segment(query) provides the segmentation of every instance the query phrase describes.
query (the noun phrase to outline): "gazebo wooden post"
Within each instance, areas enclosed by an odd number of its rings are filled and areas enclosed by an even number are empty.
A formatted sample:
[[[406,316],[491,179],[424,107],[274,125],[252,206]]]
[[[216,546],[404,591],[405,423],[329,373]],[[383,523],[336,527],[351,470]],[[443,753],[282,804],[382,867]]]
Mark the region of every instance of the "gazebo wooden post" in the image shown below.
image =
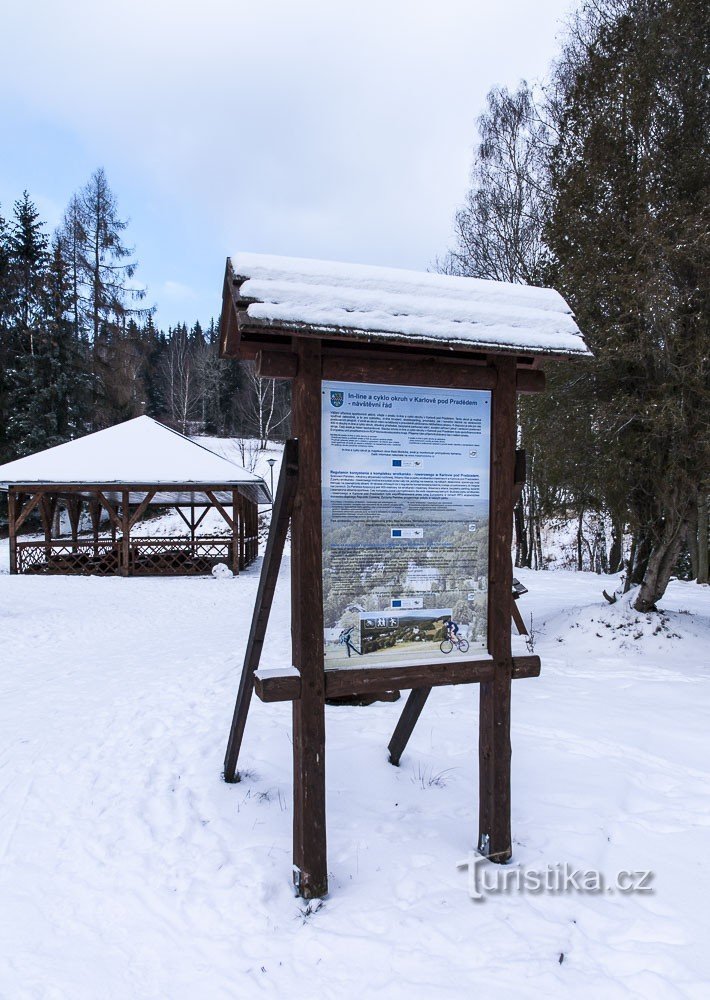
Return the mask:
[[[194,497],[190,505],[190,528],[191,550],[191,556],[194,560],[195,554],[195,512]]]
[[[122,529],[122,533],[120,559],[119,563],[121,576],[126,576],[130,575],[130,493],[126,490],[122,490],[122,497],[121,519]]]
[[[9,489],[8,494],[8,521],[10,574],[16,574],[18,570],[17,563],[17,535],[16,522],[19,498],[14,489]]]
[[[239,538],[240,527],[241,523],[240,510],[240,504],[241,498],[238,490],[232,490],[232,529],[231,552],[231,568],[235,575],[239,573],[242,568],[241,561]]]
[[[240,494],[239,503],[239,564],[241,569],[244,569],[246,564],[245,543],[245,500]]]
[[[91,520],[92,528],[94,552],[94,556],[98,557],[98,543],[100,526],[101,510],[101,504],[97,499],[93,498],[89,501],[89,512]]]
[[[292,578],[292,662],[301,675],[301,697],[293,703],[294,823],[293,871],[297,893],[304,898],[322,897],[328,890],[326,842],[325,783],[325,686],[322,575],[321,470],[321,347],[319,341],[299,339],[293,344],[299,360],[298,372],[293,384],[292,420],[294,433],[299,443],[299,480],[291,526],[292,538],[291,574]]]
[[[49,563],[51,556],[52,523],[57,503],[57,497],[43,492],[39,505],[40,515],[45,537],[45,559]]]
[[[78,532],[81,513],[82,500],[80,496],[70,498],[67,502],[67,508],[70,524],[72,547],[72,551],[76,554],[78,545]]]
[[[498,378],[492,398],[488,618],[488,646],[495,663],[494,679],[480,684],[479,743],[479,852],[498,863],[510,861],[512,853],[510,810],[511,806],[510,776],[511,756],[510,721],[512,662],[511,640],[512,566],[511,552],[513,523],[511,500],[514,490],[516,431],[516,363],[514,358],[497,357],[495,361]]]

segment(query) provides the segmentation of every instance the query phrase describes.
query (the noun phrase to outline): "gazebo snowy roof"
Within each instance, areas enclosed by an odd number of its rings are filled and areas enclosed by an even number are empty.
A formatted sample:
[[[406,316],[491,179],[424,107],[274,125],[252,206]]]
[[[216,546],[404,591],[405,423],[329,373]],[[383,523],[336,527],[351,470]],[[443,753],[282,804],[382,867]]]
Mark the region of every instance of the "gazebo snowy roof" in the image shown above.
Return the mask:
[[[200,503],[205,489],[210,490],[224,503],[230,498],[226,492],[236,490],[253,503],[267,503],[271,501],[270,493],[263,479],[149,417],[142,416],[0,466],[0,489],[7,490],[11,487],[49,485],[60,490],[61,486],[87,487],[86,495],[98,487],[110,498],[118,498],[117,487],[132,490],[131,503],[137,502],[139,493],[159,488],[150,502],[155,505]]]
[[[272,342],[279,334],[306,335],[372,344],[397,342],[415,347],[557,356],[591,355],[568,305],[556,290],[510,283],[405,270],[240,252],[228,260],[225,284],[225,306],[222,317],[222,355],[233,356],[239,353],[241,340]]]

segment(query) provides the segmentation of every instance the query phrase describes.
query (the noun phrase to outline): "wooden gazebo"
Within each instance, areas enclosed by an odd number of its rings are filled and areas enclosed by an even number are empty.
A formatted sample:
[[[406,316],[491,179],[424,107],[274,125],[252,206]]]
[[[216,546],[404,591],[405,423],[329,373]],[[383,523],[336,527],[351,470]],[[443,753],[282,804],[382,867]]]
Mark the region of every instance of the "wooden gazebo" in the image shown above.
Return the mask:
[[[217,563],[224,563],[236,574],[255,560],[258,553],[258,504],[272,501],[263,479],[149,417],[143,416],[0,466],[0,488],[8,493],[10,573],[93,575],[183,575],[209,573]],[[185,534],[169,536],[132,535],[132,530],[149,507],[175,507],[186,526]],[[39,513],[45,539],[21,540],[17,535],[35,510]],[[198,530],[209,510],[216,510],[227,525],[224,533],[198,534]],[[61,504],[67,509],[71,535],[66,538],[52,537],[55,514]],[[89,510],[91,534],[79,536],[82,510]]]

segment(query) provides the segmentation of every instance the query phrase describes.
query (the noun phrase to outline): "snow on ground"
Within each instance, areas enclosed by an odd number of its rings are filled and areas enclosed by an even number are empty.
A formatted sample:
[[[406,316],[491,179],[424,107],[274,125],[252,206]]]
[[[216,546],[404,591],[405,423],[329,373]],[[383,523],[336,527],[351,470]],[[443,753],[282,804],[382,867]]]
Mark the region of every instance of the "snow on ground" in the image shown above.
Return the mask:
[[[456,866],[476,843],[477,689],[468,686],[435,689],[398,770],[387,763],[386,745],[403,703],[327,709],[327,762],[330,895],[319,909],[292,897],[290,706],[254,703],[245,734],[242,783],[226,786],[219,776],[258,577],[258,564],[236,579],[116,579],[0,576],[0,734],[0,997],[7,998],[307,998],[584,997],[705,997],[710,979],[709,920],[710,766],[708,762],[710,589],[674,582],[664,602],[665,623],[661,631],[625,606],[607,607],[599,593],[616,581],[570,572],[518,574],[530,591],[520,602],[526,620],[533,616],[535,650],[543,659],[542,677],[515,682],[513,704],[513,820],[515,863],[534,868],[564,864],[598,869],[611,880],[620,869],[655,871],[654,894],[509,894],[474,902],[467,895],[467,874]],[[289,664],[288,563],[284,565],[262,665]]]

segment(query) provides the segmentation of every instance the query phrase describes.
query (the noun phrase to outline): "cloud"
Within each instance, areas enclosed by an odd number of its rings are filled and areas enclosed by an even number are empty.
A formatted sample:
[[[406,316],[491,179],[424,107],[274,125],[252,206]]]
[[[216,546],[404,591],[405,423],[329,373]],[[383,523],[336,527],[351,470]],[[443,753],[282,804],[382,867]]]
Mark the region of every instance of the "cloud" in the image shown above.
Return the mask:
[[[239,248],[424,268],[447,247],[454,211],[465,194],[476,116],[490,87],[542,75],[555,49],[554,34],[569,0],[501,0],[496,4],[474,0],[226,0],[125,1],[110,6],[90,0],[34,0],[31,32],[21,4],[5,4],[3,34],[8,39],[0,69],[0,105],[63,132],[89,163],[104,165],[131,222],[131,235],[142,263],[141,276],[154,289],[164,288],[176,272],[195,289],[195,307],[217,311],[225,257]],[[48,185],[53,163],[47,158]]]

